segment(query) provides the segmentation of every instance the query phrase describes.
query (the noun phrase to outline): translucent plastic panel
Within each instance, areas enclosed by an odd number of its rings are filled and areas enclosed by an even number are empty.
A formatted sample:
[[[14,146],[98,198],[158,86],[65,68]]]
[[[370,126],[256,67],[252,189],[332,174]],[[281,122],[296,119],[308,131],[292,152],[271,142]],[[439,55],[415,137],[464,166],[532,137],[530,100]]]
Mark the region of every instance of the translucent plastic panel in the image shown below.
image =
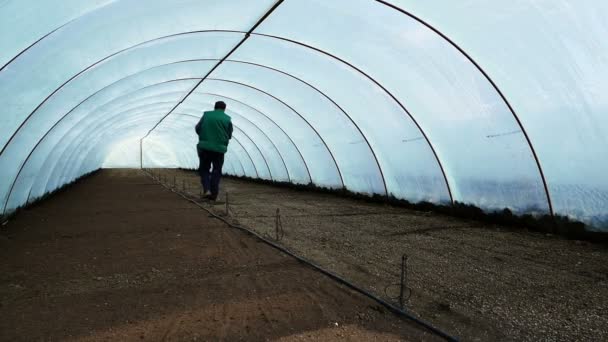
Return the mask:
[[[25,124],[10,143],[19,146],[19,151],[28,150],[29,146],[37,141],[36,137],[45,133],[59,118],[92,94],[130,76],[134,76],[161,65],[177,61],[198,58],[220,58],[231,49],[239,38],[236,34],[219,33],[201,34],[176,37],[146,45],[120,54],[88,71],[64,86],[39,108]],[[192,44],[204,46],[203,53],[194,54],[187,51],[192,48]],[[202,78],[214,63],[206,62],[207,67],[197,77]],[[3,153],[8,153],[9,146]]]
[[[172,142],[179,140],[180,144],[179,150],[169,148],[165,148],[165,154],[170,153],[177,155],[183,152],[183,158],[176,158],[175,167],[198,168],[198,157],[196,151],[196,146],[198,139],[194,131],[194,127],[198,122],[198,116],[179,114],[172,114],[148,137],[144,141],[147,147],[149,141],[155,141],[157,145],[171,145]],[[156,151],[144,147],[144,167],[149,167],[150,160],[154,161],[154,166],[162,167],[166,167],[170,164],[163,164],[163,160],[158,155]],[[233,148],[233,144],[239,144],[238,140],[232,140],[229,146],[229,153]],[[187,164],[183,161],[190,158],[195,162]]]
[[[196,151],[196,145],[198,139],[194,130],[195,118],[189,119],[185,117],[177,115],[169,115],[154,131],[144,140],[143,163],[144,167],[149,167],[153,168],[160,167],[171,167],[194,168],[198,168],[198,157]],[[175,144],[179,142],[179,150]]]
[[[113,138],[107,136],[112,134],[121,138],[125,137],[124,130],[130,133],[141,134],[143,130],[142,126],[147,127],[151,127],[163,114],[160,112],[153,112],[143,113],[138,117],[112,124],[112,126],[106,125],[100,129],[98,133],[84,139],[81,139],[70,145],[60,157],[59,161],[54,163],[53,172],[50,177],[45,190],[47,192],[76,177],[79,169],[83,166],[84,161],[90,159],[91,152],[113,142]]]
[[[10,136],[29,113],[51,93],[67,80],[103,59],[145,43],[186,32],[217,30],[228,30],[247,31],[263,16],[274,2],[265,0],[253,2],[242,0],[227,2],[213,2],[193,0],[176,2],[157,0],[146,1],[145,7],[140,1],[129,0],[115,2],[79,18],[37,44],[8,66],[0,75],[0,101],[11,115],[0,118],[0,145],[4,145],[6,136]],[[10,80],[10,89],[5,88],[6,80]],[[145,63],[147,58],[142,58],[139,62]],[[210,48],[206,46],[197,50],[205,50]],[[77,53],[71,47],[78,46]],[[6,97],[7,89],[11,95]],[[190,50],[197,47],[190,45]]]
[[[153,112],[145,112],[141,113],[135,112],[122,115],[118,115],[100,128],[99,133],[72,144],[73,152],[64,156],[63,163],[57,163],[55,167],[57,177],[61,183],[70,181],[86,170],[88,164],[100,165],[110,151],[115,141],[126,139],[133,136],[141,136],[161,118]],[[187,138],[185,142],[180,133],[187,129],[191,129],[195,122],[176,122],[169,118],[172,127],[177,128],[173,135],[169,137],[150,136],[150,140],[144,140],[144,156],[149,153],[150,146],[161,147],[161,152],[157,149],[153,152],[156,157],[160,154],[162,166],[173,163],[175,167],[196,167],[197,159],[194,147]],[[55,185],[52,183],[47,186],[47,191],[51,191]],[[238,141],[236,151],[243,151]],[[161,144],[154,144],[154,138],[161,141]]]
[[[77,129],[69,130],[66,135],[61,136],[59,141],[53,145],[49,144],[50,148],[46,149],[36,149],[30,159],[33,163],[32,168],[27,168],[28,170],[33,169],[42,162],[40,169],[45,171],[37,174],[32,188],[32,196],[37,197],[43,195],[48,188],[52,189],[53,185],[61,181],[54,179],[51,185],[47,185],[48,180],[54,178],[49,171],[55,169],[55,164],[59,163],[68,164],[67,157],[77,151],[83,140],[89,141],[88,146],[92,145],[90,132],[103,132],[102,128],[106,129],[116,123],[115,118],[125,114],[126,113],[116,113],[112,119],[107,118],[100,127],[99,122],[92,120],[85,122],[81,122]],[[163,105],[151,105],[136,109],[135,113],[144,113],[149,115],[150,112],[157,113],[156,122],[163,115],[167,113],[174,104],[170,103]],[[139,130],[149,129],[153,126],[147,126],[140,125]],[[133,108],[128,112],[133,113]],[[55,178],[59,176],[55,175]]]
[[[0,3],[0,32],[8,33],[0,35],[0,68],[41,38],[71,21],[112,1],[113,0],[94,0],[90,1],[74,0],[48,1],[36,1],[8,0]]]
[[[608,81],[608,45],[604,43],[608,32],[608,2],[601,0],[512,1],[508,2],[481,1],[427,1],[401,0],[392,2],[405,8],[446,34],[480,64],[503,92],[519,116],[538,154],[546,176],[555,211],[581,219],[603,229],[608,229],[608,175],[608,160],[605,156],[608,149],[608,118],[606,114]]]
[[[140,139],[137,137],[132,137],[112,144],[107,155],[104,159],[101,165],[102,168],[140,168]]]
[[[307,184],[311,182],[310,176],[305,162],[298,147],[294,142],[278,124],[271,120],[266,114],[262,113],[257,109],[249,105],[223,95],[207,93],[196,92],[191,95],[191,97],[183,103],[188,106],[191,98],[196,98],[197,101],[203,101],[208,104],[206,108],[212,108],[211,105],[216,101],[225,101],[234,118],[238,118],[239,121],[245,121],[242,125],[252,126],[254,130],[258,130],[266,137],[261,137],[264,141],[269,140],[272,146],[266,147],[271,150],[275,149],[284,163],[287,169],[287,180],[294,183]]]
[[[74,152],[65,155],[64,163],[58,163],[56,167],[60,174],[59,179],[63,180],[68,179],[73,175],[77,174],[88,164],[93,164],[100,165],[110,151],[115,142],[136,137],[141,137],[165,115],[164,109],[158,111],[129,113],[124,115],[118,116],[109,123],[100,127],[99,133],[73,144],[72,149]],[[181,160],[188,160],[188,152],[181,149],[174,149],[170,146],[165,148],[171,149],[170,153],[173,161],[177,164],[181,164]]]
[[[70,112],[71,115],[54,127],[40,144],[35,147],[44,152],[40,154],[33,153],[28,155],[27,163],[21,170],[19,174],[19,178],[12,189],[12,201],[17,201],[21,200],[24,193],[28,192],[35,177],[37,177],[43,161],[38,156],[47,156],[57,143],[58,139],[62,138],[67,130],[74,130],[76,125],[83,122],[83,117],[82,111],[88,108],[86,105],[79,106],[77,110]],[[152,97],[157,101],[168,101],[171,103],[175,103],[185,95],[185,92],[190,90],[194,85],[193,80],[185,80],[158,84],[154,86],[148,86],[135,93],[130,93],[131,97],[125,96],[117,98],[98,108],[91,114],[97,114],[104,118],[106,113],[110,111],[117,111],[119,112],[129,106],[136,106],[140,103],[150,102]],[[17,172],[20,164],[9,165],[5,169],[8,175],[11,168]],[[6,184],[8,192],[12,184],[12,180],[8,179]],[[85,127],[81,126],[71,133],[75,134],[78,130],[82,131]],[[0,161],[4,160],[9,154],[0,157]],[[85,116],[88,120],[95,115]],[[92,97],[88,102],[94,102]],[[85,134],[90,134],[90,131],[85,131]],[[22,203],[15,203],[14,205],[19,205]],[[103,99],[103,95],[98,97]],[[25,150],[21,152],[25,155]]]
[[[71,148],[72,152],[67,155],[65,160],[68,165],[63,172],[65,174],[72,174],[76,173],[81,165],[90,159],[90,155],[101,148],[107,153],[108,149],[114,141],[136,137],[143,137],[161,118],[165,116],[168,110],[164,103],[157,103],[131,109],[109,118],[102,123],[92,123],[98,133],[91,136],[83,133],[71,143]],[[127,131],[121,131],[115,128],[121,125],[129,125],[135,123],[134,127]],[[173,107],[176,102],[170,102],[166,105]]]
[[[96,144],[92,141],[96,133],[101,132],[104,127],[110,127],[114,122],[111,120],[103,125],[96,124],[90,125],[82,124],[81,129],[76,130],[72,130],[62,137],[61,141],[50,149],[43,148],[35,150],[17,179],[11,193],[8,203],[7,210],[11,210],[25,203],[28,198],[33,199],[53,190],[81,175],[77,174],[70,179],[62,178],[56,173],[70,167],[74,167],[74,163],[69,161],[69,156],[76,152],[82,154],[82,151],[73,146],[81,146],[84,140],[86,145]],[[152,106],[156,111],[165,112],[168,107],[174,105],[170,103],[163,106],[157,104]],[[151,110],[145,106],[135,109],[147,113]],[[63,168],[57,167],[60,164]]]
[[[183,74],[202,78],[216,62],[212,61],[203,61],[188,63],[171,63],[183,60],[207,58],[219,58],[229,51],[238,40],[241,35],[225,33],[201,33],[182,37],[175,37],[143,46],[123,53],[98,65],[67,84],[56,93],[29,119],[0,156],[0,166],[7,171],[6,182],[0,180],[0,194],[5,196],[7,188],[26,157],[44,134],[63,116],[76,107],[83,111],[87,109],[86,105],[94,105],[95,101],[89,101],[89,95],[98,96],[97,92],[102,91],[104,96],[124,95],[129,86],[136,88],[148,77],[155,79],[165,76],[175,78]],[[194,50],[203,52],[193,53],[189,52],[193,45],[207,48]],[[88,102],[83,106],[82,101]]]
[[[116,58],[134,51],[133,56],[149,46],[164,40],[178,40],[184,32],[216,30],[229,30],[246,31],[265,13],[273,2],[267,1],[253,3],[241,0],[234,9],[234,3],[202,3],[198,1],[184,1],[169,4],[164,1],[148,1],[144,7],[138,1],[122,1],[104,7],[78,19],[39,42],[7,67],[0,75],[0,101],[9,115],[0,117],[0,145],[4,146],[13,133],[35,109],[41,103],[52,93],[66,91],[61,86],[72,79],[77,80],[79,73],[99,71],[98,65],[115,62],[118,71],[128,71],[130,67],[140,66],[174,51],[178,53],[192,50],[215,54],[221,58],[240,40],[240,34],[216,33],[234,39],[231,45],[225,46],[226,40],[211,39],[211,44],[183,44],[181,49],[166,46],[154,53],[145,53],[129,63],[125,60],[117,64]],[[90,94],[95,88],[90,88],[91,79],[87,79],[81,87],[77,87],[79,96]],[[115,75],[111,67],[99,73],[102,82]],[[36,124],[24,130],[40,137],[46,130],[35,131]],[[58,104],[83,98],[76,96],[68,96]],[[25,139],[17,144],[27,154],[29,149],[21,146],[31,141]],[[5,178],[10,183],[14,177],[4,177],[1,186],[6,189]],[[138,19],[136,26],[146,29],[132,30],[134,18]],[[54,108],[47,108],[52,115],[63,112]],[[52,118],[46,118],[41,124],[53,123]],[[72,46],[78,46],[78,53],[73,53]],[[7,192],[1,191],[1,195],[5,197]],[[8,158],[15,161],[19,158]]]
[[[59,182],[70,182],[81,174],[80,170],[86,167],[87,164],[95,164],[100,166],[103,158],[98,158],[97,152],[107,156],[110,147],[116,142],[129,137],[133,131],[137,131],[141,125],[149,127],[159,120],[158,116],[146,114],[134,119],[126,120],[114,125],[111,129],[104,130],[103,133],[97,135],[91,140],[91,144],[88,143],[80,146],[78,153],[70,155],[64,159],[64,163],[57,163],[55,174],[59,175]]]
[[[338,56],[365,72],[390,91],[411,113],[426,133],[437,152],[448,176],[455,200],[474,204],[489,209],[508,207],[517,211],[546,211],[548,206],[540,173],[522,132],[511,112],[481,73],[453,47],[431,30],[386,6],[373,1],[355,0],[347,6],[338,2],[314,1],[300,1],[286,2],[257,32],[281,36],[306,43]],[[378,114],[375,126],[390,125],[396,120],[404,121],[407,114],[401,109],[401,118]],[[253,43],[248,46],[258,55],[268,58],[267,43],[257,48]],[[396,136],[386,144],[409,144],[404,139]],[[319,25],[312,25],[305,19],[313,15],[319,18]],[[359,107],[367,111],[380,112],[369,104]],[[355,92],[351,88],[343,86],[345,92]],[[396,168],[395,173],[403,173],[402,169]],[[330,18],[341,18],[337,23]],[[378,96],[369,90],[370,96]]]
[[[331,154],[326,145],[311,125],[302,117],[302,113],[295,112],[292,108],[269,95],[248,86],[222,81],[206,80],[197,90],[197,92],[206,92],[224,95],[252,106],[265,115],[283,129],[299,149],[302,154],[314,184],[325,187],[336,188],[341,188],[343,184]]]
[[[281,97],[309,115],[311,121],[320,127],[321,134],[335,150],[335,155],[349,188],[372,190],[376,193],[383,194],[382,178],[378,173],[372,153],[363,160],[353,160],[355,156],[363,157],[362,153],[369,150],[367,142],[371,145],[381,167],[390,194],[413,201],[449,202],[450,198],[440,168],[429,147],[421,137],[421,133],[397,105],[373,83],[350,68],[318,52],[279,40],[255,36],[251,38],[233,55],[233,59],[246,61],[271,66],[309,82],[340,105],[344,112],[306,85],[280,73],[240,63],[225,63],[212,74],[212,78],[224,78],[253,85]],[[360,135],[356,129],[350,134],[344,130],[349,126],[354,127],[355,123],[367,139]],[[302,96],[309,93],[310,97]]]
[[[256,144],[268,162],[271,169],[272,177],[275,181],[287,182],[291,180],[285,159],[277,146],[263,129],[256,125],[246,118],[247,115],[252,117],[252,112],[257,114],[249,108],[236,103],[227,108],[226,112],[232,119],[233,124],[245,134],[249,136]],[[212,110],[214,103],[219,99],[202,94],[194,93],[185,101],[180,106],[178,110],[183,113],[189,113],[199,118],[203,115],[200,113],[204,110]],[[293,157],[298,158],[298,153],[292,150],[289,152],[294,153]]]
[[[226,154],[226,158],[235,158],[239,160],[242,168],[243,168],[243,176],[253,178],[258,178],[255,165],[253,161],[250,156],[238,140],[235,140],[230,149]]]
[[[239,119],[238,115],[231,111],[227,111],[227,114],[231,116],[234,130],[233,138],[242,142],[246,141],[245,148],[253,146],[253,153],[248,149],[250,153],[261,156],[262,163],[255,166],[259,169],[268,170],[263,173],[268,175],[268,179],[280,181],[288,181],[285,164],[283,164],[281,156],[277,153],[276,149],[273,150],[271,141],[257,128],[243,120]],[[181,132],[181,134],[189,134],[195,138],[196,136],[193,129],[200,118],[200,115],[186,113],[199,113],[200,111],[191,109],[182,105],[179,110],[181,114],[173,114],[176,116],[181,116],[183,120],[189,120],[191,123],[186,132]],[[173,130],[173,128],[165,125],[167,131]],[[196,145],[196,143],[190,146],[193,150]]]
[[[275,71],[244,64],[230,63],[223,64],[212,74],[211,78],[225,79],[240,82],[260,88],[287,103],[308,120],[317,130],[333,153],[343,178],[346,187],[351,191],[366,193],[385,193],[382,175],[375,161],[374,156],[367,143],[353,122],[336,106],[321,94],[305,84]]]

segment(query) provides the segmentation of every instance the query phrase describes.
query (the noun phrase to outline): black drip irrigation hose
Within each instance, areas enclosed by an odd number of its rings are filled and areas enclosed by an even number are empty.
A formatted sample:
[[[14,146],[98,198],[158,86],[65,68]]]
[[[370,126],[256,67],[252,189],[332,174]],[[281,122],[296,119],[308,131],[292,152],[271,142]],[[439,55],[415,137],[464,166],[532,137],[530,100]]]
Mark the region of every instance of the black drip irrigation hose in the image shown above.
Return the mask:
[[[386,301],[366,290],[350,282],[336,274],[296,254],[285,247],[281,246],[257,233],[245,227],[231,223],[227,219],[216,214],[212,211],[194,200],[156,180],[147,170],[141,170],[162,186],[205,211],[211,216],[223,222],[232,228],[240,230],[256,238],[274,248],[290,256],[325,275],[343,285],[359,293],[364,295],[380,304],[396,315],[410,320],[414,322],[448,341],[459,342],[458,338],[454,337],[425,321],[419,319],[400,308]]]

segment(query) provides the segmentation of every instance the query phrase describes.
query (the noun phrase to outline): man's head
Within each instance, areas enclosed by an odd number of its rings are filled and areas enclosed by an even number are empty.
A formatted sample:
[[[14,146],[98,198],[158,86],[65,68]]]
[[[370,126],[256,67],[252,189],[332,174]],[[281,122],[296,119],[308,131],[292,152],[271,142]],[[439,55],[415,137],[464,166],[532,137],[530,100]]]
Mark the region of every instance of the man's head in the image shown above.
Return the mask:
[[[226,108],[226,103],[222,101],[219,101],[215,103],[215,105],[214,109],[217,110],[225,110]]]

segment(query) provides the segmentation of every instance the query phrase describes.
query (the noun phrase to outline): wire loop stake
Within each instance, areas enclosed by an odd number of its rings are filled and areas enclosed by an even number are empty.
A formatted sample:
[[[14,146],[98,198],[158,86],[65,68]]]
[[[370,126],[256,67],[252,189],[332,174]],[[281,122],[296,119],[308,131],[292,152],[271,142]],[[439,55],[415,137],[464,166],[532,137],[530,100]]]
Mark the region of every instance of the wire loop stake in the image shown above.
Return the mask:
[[[404,296],[405,292],[407,289],[406,283],[407,279],[407,263],[408,257],[405,253],[402,256],[401,274],[400,291],[399,298],[399,302],[401,309],[405,309],[405,301],[411,296],[411,289],[410,292],[410,296],[409,294],[407,299]]]
[[[232,222],[221,216],[216,214],[209,208],[204,207],[203,205],[190,198],[181,194],[162,184],[168,190],[173,192],[187,201],[205,211],[211,216],[223,222],[229,226],[244,232],[256,238],[274,248],[320,272],[330,278],[372,299],[387,308],[393,313],[406,318],[420,325],[448,341],[453,342],[458,342],[459,339],[446,333],[440,329],[425,321],[418,318],[412,314],[401,309],[377,296],[369,291],[358,286],[330,271],[325,269],[311,261],[296,254],[292,251],[275,243],[250,229]]]
[[[281,219],[280,212],[280,208],[276,208],[275,228],[275,240],[277,241],[281,241],[284,236],[284,232]]]

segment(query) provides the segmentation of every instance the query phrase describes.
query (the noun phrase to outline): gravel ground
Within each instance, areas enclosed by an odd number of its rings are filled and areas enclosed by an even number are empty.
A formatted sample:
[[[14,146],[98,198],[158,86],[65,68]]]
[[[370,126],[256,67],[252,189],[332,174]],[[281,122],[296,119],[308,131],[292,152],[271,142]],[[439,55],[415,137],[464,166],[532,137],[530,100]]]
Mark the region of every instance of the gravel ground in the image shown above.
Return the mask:
[[[276,208],[280,209],[282,223],[285,233],[281,244],[302,255],[389,300],[395,301],[399,283],[401,256],[405,253],[409,257],[407,284],[413,293],[407,303],[407,309],[422,318],[467,341],[599,341],[608,340],[608,250],[606,246],[580,241],[567,240],[554,236],[530,232],[523,228],[512,228],[383,205],[343,198],[332,195],[299,191],[226,178],[221,188],[229,194],[231,215],[234,220],[270,237],[275,237]],[[181,187],[184,182],[192,195],[198,191],[198,181],[194,172],[163,170],[163,174],[171,181],[175,175]],[[223,192],[215,208],[220,212],[224,210]]]

